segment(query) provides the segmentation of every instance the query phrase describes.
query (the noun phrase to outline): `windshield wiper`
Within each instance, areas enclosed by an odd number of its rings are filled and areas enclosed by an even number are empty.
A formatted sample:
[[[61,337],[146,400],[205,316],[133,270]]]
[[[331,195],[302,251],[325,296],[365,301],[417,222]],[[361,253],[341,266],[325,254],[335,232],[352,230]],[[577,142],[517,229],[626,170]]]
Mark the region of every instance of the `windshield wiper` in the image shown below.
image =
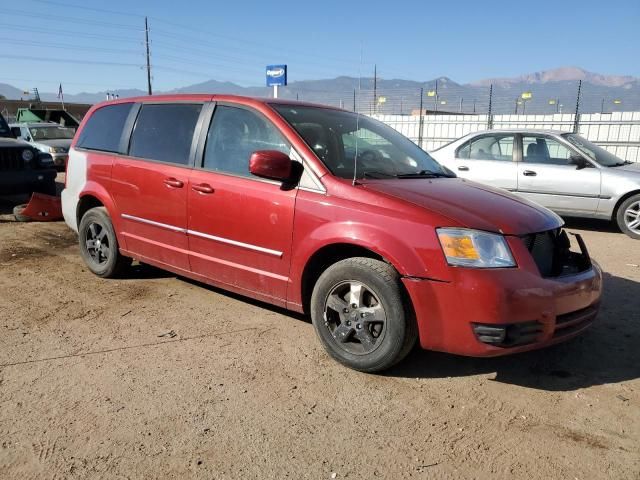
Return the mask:
[[[613,167],[617,167],[631,164],[634,162],[628,161],[622,161],[624,162],[619,162],[612,165],[610,166]]]
[[[399,177],[397,175],[379,171],[367,170],[362,175],[366,178],[395,178]]]
[[[396,175],[399,178],[455,178],[450,175],[443,172],[436,172],[428,170],[419,170],[421,171],[411,173],[401,174]]]

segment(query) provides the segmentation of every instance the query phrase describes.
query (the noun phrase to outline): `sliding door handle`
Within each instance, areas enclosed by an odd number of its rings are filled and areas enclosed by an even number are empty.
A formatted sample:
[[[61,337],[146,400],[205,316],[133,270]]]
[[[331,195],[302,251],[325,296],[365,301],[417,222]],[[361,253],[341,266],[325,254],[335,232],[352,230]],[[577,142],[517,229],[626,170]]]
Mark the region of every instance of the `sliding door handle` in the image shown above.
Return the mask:
[[[459,166],[458,169],[460,171],[469,171],[469,167],[465,166]]]
[[[185,185],[184,184],[183,182],[173,177],[168,177],[170,178],[165,178],[164,181],[165,185],[175,188],[181,188]]]
[[[524,176],[535,176],[538,174],[534,171],[528,170],[524,170],[523,173]]]

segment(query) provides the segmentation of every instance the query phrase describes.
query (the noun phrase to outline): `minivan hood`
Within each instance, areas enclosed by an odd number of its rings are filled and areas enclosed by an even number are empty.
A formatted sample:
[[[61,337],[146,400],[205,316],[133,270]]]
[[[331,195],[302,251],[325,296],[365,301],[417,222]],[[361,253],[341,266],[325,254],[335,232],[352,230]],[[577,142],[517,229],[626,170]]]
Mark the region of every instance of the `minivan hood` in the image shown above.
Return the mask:
[[[444,216],[469,228],[515,235],[521,235],[549,230],[563,226],[563,221],[559,216],[542,206],[516,196],[506,191],[458,178],[439,178],[435,179],[402,179],[374,180],[362,182],[366,188],[401,199]],[[445,227],[450,225],[437,225]]]

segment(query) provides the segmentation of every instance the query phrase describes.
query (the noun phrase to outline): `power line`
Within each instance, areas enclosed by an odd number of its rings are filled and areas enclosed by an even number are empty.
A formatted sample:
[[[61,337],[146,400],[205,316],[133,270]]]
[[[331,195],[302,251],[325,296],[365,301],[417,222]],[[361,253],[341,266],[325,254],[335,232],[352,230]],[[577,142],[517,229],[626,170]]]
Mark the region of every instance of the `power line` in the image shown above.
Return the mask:
[[[18,55],[0,54],[0,58],[4,58],[18,60],[23,60],[40,61],[50,63],[60,63],[83,64],[103,65],[110,66],[118,66],[135,67],[142,68],[141,64],[114,62],[97,61],[89,60],[80,60],[63,58],[43,57],[30,56]]]
[[[123,42],[140,43],[140,40],[132,37],[128,37],[81,32],[74,31],[72,36],[77,37],[100,39]],[[9,30],[30,32],[37,33],[41,36],[45,36],[49,35],[54,36],[62,36],[69,39],[69,32],[64,32],[44,31],[41,29],[24,27],[11,24],[0,23],[0,26],[5,30]]]
[[[20,45],[41,46],[45,46],[51,48],[61,48],[67,51],[69,50],[90,51],[98,51],[108,53],[113,53],[129,55],[140,55],[139,53],[135,53],[130,50],[120,49],[113,49],[97,47],[84,47],[73,44],[42,42],[30,40],[16,40],[16,39],[0,37],[0,42],[5,43]]]
[[[54,20],[54,21],[77,24],[80,23],[102,27],[118,28],[142,31],[139,27],[128,25],[118,24],[101,21],[97,21],[88,19],[78,18],[48,14],[42,14],[31,12],[26,13],[19,10],[7,9],[3,9],[3,14],[6,14],[14,16],[19,16],[31,18],[41,18],[49,21]]]

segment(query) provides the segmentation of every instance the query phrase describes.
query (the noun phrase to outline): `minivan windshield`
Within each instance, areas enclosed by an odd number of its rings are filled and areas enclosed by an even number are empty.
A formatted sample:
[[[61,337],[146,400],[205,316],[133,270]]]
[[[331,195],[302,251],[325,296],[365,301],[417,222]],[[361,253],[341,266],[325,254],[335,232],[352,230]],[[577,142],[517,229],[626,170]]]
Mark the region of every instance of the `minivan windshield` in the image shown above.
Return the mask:
[[[603,166],[610,167],[621,166],[625,164],[626,162],[618,157],[599,146],[598,146],[576,134],[566,134],[562,136],[589,158],[594,161]]]
[[[354,179],[354,167],[356,171],[356,178],[424,178],[456,176],[448,172],[428,154],[408,139],[390,127],[366,116],[344,111],[319,107],[281,104],[272,104],[273,108],[290,124],[334,175],[346,179]]]
[[[45,126],[29,127],[29,131],[34,141],[45,140],[72,139],[75,133],[73,129],[60,126],[56,125]]]

